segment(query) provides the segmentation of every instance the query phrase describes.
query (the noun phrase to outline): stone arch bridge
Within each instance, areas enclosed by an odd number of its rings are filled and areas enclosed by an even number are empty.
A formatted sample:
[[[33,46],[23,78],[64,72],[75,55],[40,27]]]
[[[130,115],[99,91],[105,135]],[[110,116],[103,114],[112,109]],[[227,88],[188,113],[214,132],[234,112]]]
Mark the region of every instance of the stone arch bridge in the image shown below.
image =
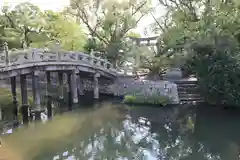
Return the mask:
[[[93,95],[95,99],[99,99],[99,91],[101,87],[100,80],[103,79],[110,81],[114,80],[118,75],[117,71],[110,62],[109,63],[106,59],[102,59],[93,55],[89,55],[81,52],[68,51],[64,51],[44,49],[39,49],[17,50],[9,52],[8,49],[7,43],[5,43],[2,52],[0,56],[0,80],[10,79],[11,85],[11,89],[13,98],[13,102],[15,111],[15,116],[17,116],[18,111],[16,87],[17,79],[20,79],[21,104],[22,108],[23,115],[28,113],[28,92],[27,85],[28,77],[30,77],[32,84],[34,107],[37,112],[41,110],[40,102],[41,104],[40,91],[40,87],[39,82],[41,78],[41,73],[45,72],[46,82],[47,84],[51,84],[51,75],[53,72],[58,75],[58,80],[57,84],[62,87],[63,83],[63,77],[66,77],[68,83],[68,87],[72,103],[78,103],[78,94],[83,92],[82,85],[79,83],[82,77],[90,77],[93,83]],[[24,121],[28,121],[26,115]],[[47,107],[49,111],[50,108]]]

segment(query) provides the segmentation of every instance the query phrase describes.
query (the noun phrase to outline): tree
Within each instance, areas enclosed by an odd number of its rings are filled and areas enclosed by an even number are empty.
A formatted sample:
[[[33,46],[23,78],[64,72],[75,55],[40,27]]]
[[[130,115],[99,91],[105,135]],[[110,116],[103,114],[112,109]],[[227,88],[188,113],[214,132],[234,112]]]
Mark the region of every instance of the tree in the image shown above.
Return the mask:
[[[127,34],[131,29],[136,28],[138,23],[149,11],[149,6],[150,2],[147,0],[130,0],[126,1],[108,0],[101,1],[97,0],[71,0],[71,7],[67,9],[69,13],[85,24],[91,36],[99,40],[105,52],[108,59],[116,65],[117,60],[118,60],[123,56],[119,52],[124,47],[123,41]]]
[[[34,40],[32,34],[38,35],[42,33],[41,32],[43,28],[44,21],[42,17],[43,15],[39,8],[31,3],[26,2],[18,5],[12,10],[8,9],[10,8],[6,6],[4,6],[2,10],[3,14],[1,17],[2,25],[3,29],[2,30],[2,34],[5,38],[6,40],[17,43],[20,43],[21,48],[29,47],[30,45]]]
[[[171,56],[184,54],[186,60],[183,68],[187,69],[196,75],[199,80],[200,89],[207,102],[232,105],[239,105],[240,103],[238,99],[240,98],[239,91],[239,63],[239,55],[240,35],[239,29],[240,23],[239,18],[239,4],[234,1],[222,1],[212,0],[214,1],[207,0],[203,1],[195,0],[191,1],[175,0],[164,1],[160,0],[160,3],[164,5],[167,10],[167,14],[164,19],[165,19],[168,25],[166,26],[162,25],[156,17],[156,27],[160,29],[159,34],[160,32],[159,44],[162,53]]]
[[[30,3],[26,2],[25,3],[21,3],[12,9],[5,5],[2,9],[2,14],[0,14],[0,31],[1,41],[7,41],[10,49],[12,48],[41,47],[45,47],[47,44],[49,48],[56,43],[56,40],[60,41],[61,48],[67,50],[82,50],[86,40],[86,37],[83,33],[81,26],[75,22],[73,18],[57,12],[49,11],[42,12],[38,7]]]
[[[214,1],[206,0],[202,1],[202,0],[165,0],[159,0],[160,4],[164,6],[167,11],[165,16],[159,18],[152,15],[156,22],[152,25],[152,29],[160,34],[159,43],[159,47],[162,54],[168,54],[170,55],[181,52],[184,52],[184,49],[188,43],[195,39],[199,36],[201,32],[205,32],[206,35],[211,33],[212,28],[216,28],[220,30],[224,30],[230,34],[237,36],[239,32],[239,21],[237,17],[239,16],[238,5],[235,1],[222,1],[212,0]]]
[[[63,13],[59,13],[51,11],[45,11],[44,15],[45,17],[45,21],[47,22],[44,27],[44,33],[42,33],[46,35],[47,40],[41,43],[34,43],[33,46],[38,46],[42,47],[46,44],[50,45],[55,45],[56,41],[60,41],[60,45],[62,49],[69,50],[76,50],[83,51],[83,48],[86,42],[86,37],[83,32],[81,26],[75,22],[73,18],[65,15]]]

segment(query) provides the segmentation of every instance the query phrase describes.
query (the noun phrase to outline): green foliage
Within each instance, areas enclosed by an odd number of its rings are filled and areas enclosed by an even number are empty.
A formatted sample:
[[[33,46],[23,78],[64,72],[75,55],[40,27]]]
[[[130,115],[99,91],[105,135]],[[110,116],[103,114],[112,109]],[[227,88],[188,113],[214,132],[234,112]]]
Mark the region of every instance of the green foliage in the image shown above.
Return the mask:
[[[44,25],[42,17],[43,15],[39,8],[31,3],[25,2],[15,6],[13,10],[11,10],[8,6],[4,6],[2,10],[3,14],[1,17],[1,20],[4,27],[3,33],[2,33],[6,40],[9,41],[14,42],[14,41],[19,43],[19,46],[21,46],[21,48],[29,47],[31,43],[31,42],[35,40],[32,38],[32,34],[40,34],[42,29],[43,23]]]
[[[89,37],[91,38],[88,38],[86,44],[84,46],[84,50],[88,52],[89,53],[92,51],[90,50],[97,51],[104,51],[105,49],[105,44],[104,46],[100,40],[99,42],[99,39],[93,37]]]
[[[6,88],[0,88],[0,104],[1,108],[2,108],[6,110],[12,110],[13,104],[13,99],[12,94],[10,90]],[[21,100],[21,96],[19,90],[17,92],[17,97],[18,103],[20,106]],[[32,106],[33,104],[33,100],[32,96],[29,96],[28,99],[29,105]]]
[[[170,58],[165,56],[166,55],[162,55],[162,56],[155,57],[155,56],[148,57],[146,56],[142,56],[141,59],[140,64],[140,68],[145,68],[149,69],[149,71],[153,74],[157,74],[161,75],[167,68],[169,68],[171,60]]]
[[[136,32],[131,31],[127,33],[127,37],[136,38],[141,38],[141,35],[140,34]]]
[[[179,66],[182,66],[185,72],[196,74],[196,75],[199,80],[200,90],[207,101],[216,104],[223,104],[240,106],[239,84],[240,80],[239,52],[240,42],[240,27],[239,29],[240,23],[239,19],[240,13],[239,2],[235,1],[219,1],[215,0],[211,1],[205,1],[195,0],[191,1],[179,0],[173,0],[169,1],[159,0],[167,9],[167,13],[165,17],[157,20],[161,20],[162,23],[155,23],[156,28],[161,29],[161,34],[159,41],[160,55],[165,54],[169,56],[183,55],[182,64]],[[199,8],[203,8],[200,11]]]
[[[105,52],[106,56],[113,64],[117,66],[121,59],[126,59],[124,55],[118,51],[123,50],[125,55],[126,45],[123,40],[128,36],[128,32],[132,36],[131,30],[137,27],[138,23],[142,18],[144,16],[149,12],[149,8],[150,0],[131,0],[127,1],[111,0],[106,0],[102,1],[96,0],[70,0],[70,6],[67,10],[68,13],[84,23],[88,30],[91,36],[90,41],[92,38],[96,39],[96,43],[89,42],[86,47],[88,51],[90,46],[95,45],[94,49],[95,48],[100,48]]]
[[[2,14],[0,11],[0,43],[7,41],[10,49],[13,48],[20,48],[39,47],[52,46],[56,44],[56,40],[60,41],[61,48],[65,50],[83,50],[83,47],[86,41],[86,37],[83,33],[81,26],[71,17],[67,16],[62,13],[55,12],[51,11],[42,11],[36,6],[28,2],[24,2],[19,4],[12,9],[6,5],[2,9]]]
[[[137,99],[136,96],[128,95],[127,94],[124,98],[123,102],[126,103],[134,103],[136,100]]]
[[[45,20],[47,23],[44,28],[46,30],[45,33],[49,39],[50,40],[46,43],[49,45],[55,45],[56,42],[53,40],[57,40],[60,41],[60,45],[62,49],[69,50],[76,50],[80,51],[84,49],[83,48],[87,39],[82,30],[82,29],[79,24],[76,23],[72,17],[64,15],[65,14],[60,13],[56,13],[52,11],[45,11]]]
[[[147,96],[139,95],[126,95],[124,98],[123,102],[129,104],[145,104],[160,105],[165,106],[171,103],[171,99],[170,101],[169,97],[161,95],[151,95]]]
[[[222,37],[218,36],[215,40],[211,40],[211,42],[207,41],[201,41],[193,44],[191,47],[193,50],[193,55],[191,59],[188,64],[190,69],[196,74],[199,79],[200,90],[205,97],[208,102],[216,104],[224,104],[234,106],[240,106],[240,79],[239,81],[240,76],[239,53],[236,49],[236,45],[234,49],[232,40],[227,37]]]

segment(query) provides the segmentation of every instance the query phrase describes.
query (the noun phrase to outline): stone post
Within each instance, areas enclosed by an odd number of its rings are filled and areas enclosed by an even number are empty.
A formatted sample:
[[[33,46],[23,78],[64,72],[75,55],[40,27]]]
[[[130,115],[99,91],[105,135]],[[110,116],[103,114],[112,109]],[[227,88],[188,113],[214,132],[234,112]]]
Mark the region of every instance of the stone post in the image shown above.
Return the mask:
[[[47,98],[47,112],[48,118],[51,118],[52,116],[52,105],[51,101],[52,103],[51,98],[50,91],[51,79],[50,75],[51,75],[49,71],[47,71],[46,74],[47,87],[45,88],[47,88],[46,92]]]
[[[94,50],[92,48],[90,51],[90,54],[93,58],[94,56]]]
[[[15,77],[11,77],[11,88],[13,100],[13,118],[14,120],[18,120],[18,106],[17,101],[16,86],[16,77],[14,76]]]
[[[71,77],[71,73],[67,73],[68,87],[68,109],[71,110],[72,110],[72,88]]]
[[[9,65],[9,56],[8,53],[9,55],[8,50],[8,43],[6,42],[4,42],[4,46],[5,60],[5,65]]]
[[[60,43],[57,39],[56,45],[56,49],[57,59],[59,61],[61,61],[60,47]]]
[[[108,65],[107,60],[105,60],[103,66],[104,64],[104,68],[107,69],[107,63]]]
[[[36,58],[36,54],[37,52],[35,48],[33,48],[32,53],[31,59],[32,61],[36,61],[35,56]]]
[[[111,63],[109,69],[113,69],[113,65]]]
[[[97,57],[97,65],[101,67],[103,67],[101,64],[102,62],[100,58],[101,57]]]
[[[149,40],[147,40],[147,46],[150,46],[151,45],[151,41]]]
[[[60,94],[60,97],[59,95],[60,100],[63,100],[64,98],[63,91],[64,93],[63,88],[63,73],[62,72],[58,72],[58,80],[60,91],[59,90]]]
[[[38,71],[34,71],[33,73],[32,71],[32,86],[33,96],[34,106],[35,116],[35,120],[41,120],[41,102],[40,95],[39,80],[39,73]]]
[[[50,96],[50,92],[51,80],[51,76],[50,78],[51,74],[50,71],[47,71],[46,74],[46,82],[47,80],[46,87],[46,95],[49,96]]]
[[[71,81],[69,82],[73,83],[71,85],[72,89],[71,87],[72,92],[71,90],[72,94],[73,102],[74,104],[78,103],[78,96],[77,91],[78,93],[77,77],[77,70],[73,70],[72,73]]]
[[[94,99],[99,99],[99,84],[98,79],[100,76],[99,72],[98,74],[97,72],[94,76]]]
[[[94,65],[95,58],[94,55],[94,51],[95,50],[91,49],[90,56],[91,56],[90,63]]]
[[[28,111],[29,107],[28,102],[27,87],[26,75],[24,74],[22,75],[20,75],[20,79],[21,91],[22,107],[21,109],[22,113],[23,120],[23,124],[28,124],[29,120],[28,115],[29,114]]]

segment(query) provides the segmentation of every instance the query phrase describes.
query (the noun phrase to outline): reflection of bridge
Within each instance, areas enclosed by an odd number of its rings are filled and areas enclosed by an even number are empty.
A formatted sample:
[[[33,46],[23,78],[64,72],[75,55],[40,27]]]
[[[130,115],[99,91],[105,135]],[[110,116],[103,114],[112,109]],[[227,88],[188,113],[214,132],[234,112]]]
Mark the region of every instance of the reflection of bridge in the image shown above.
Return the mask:
[[[41,111],[40,102],[40,89],[39,84],[40,72],[45,72],[47,84],[51,85],[51,79],[50,77],[52,72],[57,72],[58,76],[58,84],[60,87],[63,86],[63,78],[65,73],[67,78],[68,84],[68,90],[71,101],[70,103],[78,103],[78,91],[81,92],[81,88],[78,82],[80,82],[80,78],[87,75],[91,77],[94,85],[93,89],[94,93],[94,98],[99,100],[99,77],[111,80],[117,78],[117,71],[113,67],[113,65],[106,60],[90,55],[79,52],[66,51],[39,49],[20,50],[9,52],[8,49],[7,42],[4,45],[3,53],[0,60],[0,79],[5,79],[10,78],[11,82],[11,88],[13,97],[13,101],[15,112],[14,112],[17,117],[18,104],[17,106],[16,87],[16,77],[19,76],[20,78],[20,87],[21,93],[22,109],[23,115],[27,115],[28,113],[28,105],[27,80],[27,76],[31,75],[32,83],[34,105],[36,111]],[[24,120],[28,121],[28,116],[24,116]],[[47,110],[51,110],[50,105]],[[63,89],[60,94],[63,95]],[[62,96],[59,97],[63,98]]]

